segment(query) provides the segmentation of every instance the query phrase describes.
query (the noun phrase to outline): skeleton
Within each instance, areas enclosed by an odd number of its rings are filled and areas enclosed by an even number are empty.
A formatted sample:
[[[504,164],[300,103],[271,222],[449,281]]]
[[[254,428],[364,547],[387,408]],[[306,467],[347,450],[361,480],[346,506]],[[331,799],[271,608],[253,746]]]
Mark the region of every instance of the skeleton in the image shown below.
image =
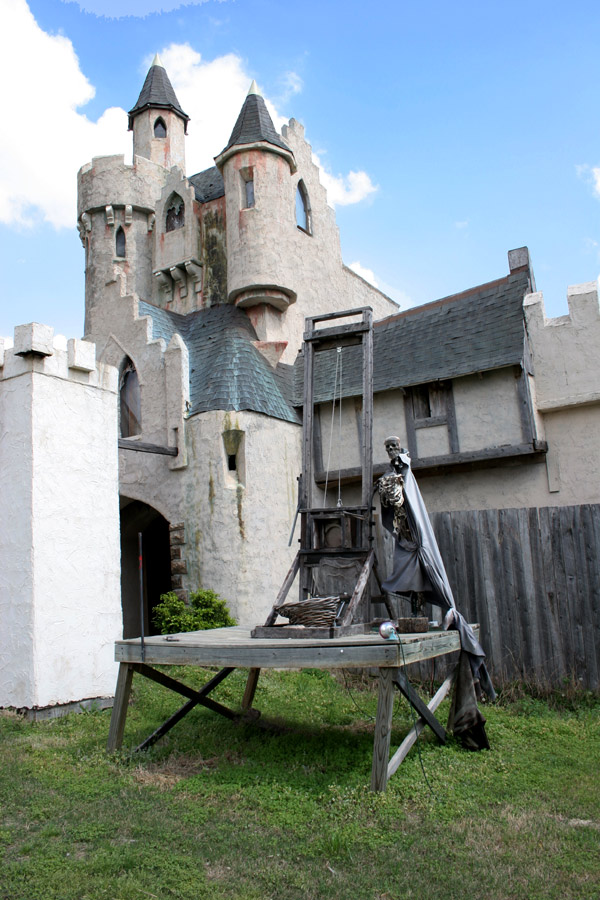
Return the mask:
[[[392,532],[397,544],[396,553],[406,550],[407,553],[412,552],[415,545],[405,504],[404,487],[405,481],[403,471],[407,469],[401,458],[401,454],[407,454],[407,450],[401,447],[400,439],[394,435],[385,439],[385,447],[392,466],[392,471],[382,476],[379,480],[377,486],[382,506],[393,509]],[[412,616],[417,616],[422,614],[426,599],[423,590],[414,590],[406,589],[402,592],[410,596]]]

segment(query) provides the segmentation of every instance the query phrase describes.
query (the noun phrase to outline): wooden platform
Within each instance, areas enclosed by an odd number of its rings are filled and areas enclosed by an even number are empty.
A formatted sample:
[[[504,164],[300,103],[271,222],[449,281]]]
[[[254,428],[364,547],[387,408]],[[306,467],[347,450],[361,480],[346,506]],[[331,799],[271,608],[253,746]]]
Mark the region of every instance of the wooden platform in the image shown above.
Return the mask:
[[[260,715],[251,708],[260,668],[294,669],[301,668],[333,669],[373,667],[379,669],[379,689],[377,718],[375,729],[371,789],[384,790],[388,779],[398,766],[425,725],[432,727],[440,740],[445,740],[445,731],[432,714],[450,690],[452,678],[448,679],[426,707],[400,670],[406,664],[444,655],[460,649],[460,639],[457,631],[400,635],[400,642],[382,640],[378,633],[346,636],[336,639],[252,639],[249,628],[237,627],[146,638],[143,647],[140,638],[116,641],[115,658],[120,664],[108,742],[108,752],[121,748],[133,673],[141,674],[188,698],[188,702],[136,749],[144,749],[164,734],[196,705],[202,705],[230,719]],[[418,713],[417,730],[413,729],[390,761],[389,755],[394,685],[400,689]],[[241,711],[236,712],[209,698],[209,693],[236,668],[251,669]],[[173,666],[223,667],[199,692],[154,669],[156,665]]]

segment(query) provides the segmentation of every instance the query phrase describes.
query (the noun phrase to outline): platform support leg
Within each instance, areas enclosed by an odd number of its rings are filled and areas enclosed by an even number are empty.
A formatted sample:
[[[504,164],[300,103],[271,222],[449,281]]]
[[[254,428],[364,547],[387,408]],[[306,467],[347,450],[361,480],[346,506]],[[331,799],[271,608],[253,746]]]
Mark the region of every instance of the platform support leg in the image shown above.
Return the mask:
[[[394,675],[397,670],[390,668],[379,668],[379,687],[377,713],[375,726],[371,781],[371,791],[384,791],[387,785],[389,756],[394,696]]]
[[[242,702],[242,710],[249,710],[252,706],[257,686],[260,673],[260,668],[254,668],[250,669],[243,697]]]
[[[112,752],[121,748],[134,670],[130,664],[126,663],[120,663],[110,724],[107,745],[107,751]]]

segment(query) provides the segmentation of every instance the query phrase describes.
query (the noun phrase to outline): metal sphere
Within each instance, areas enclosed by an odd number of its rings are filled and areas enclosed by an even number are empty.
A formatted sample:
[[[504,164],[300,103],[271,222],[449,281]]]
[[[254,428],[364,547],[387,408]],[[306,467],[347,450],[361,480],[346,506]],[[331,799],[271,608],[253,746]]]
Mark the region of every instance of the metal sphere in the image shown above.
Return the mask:
[[[391,621],[386,621],[380,624],[379,630],[380,636],[385,639],[389,639],[393,637],[396,633],[396,629],[394,623]]]

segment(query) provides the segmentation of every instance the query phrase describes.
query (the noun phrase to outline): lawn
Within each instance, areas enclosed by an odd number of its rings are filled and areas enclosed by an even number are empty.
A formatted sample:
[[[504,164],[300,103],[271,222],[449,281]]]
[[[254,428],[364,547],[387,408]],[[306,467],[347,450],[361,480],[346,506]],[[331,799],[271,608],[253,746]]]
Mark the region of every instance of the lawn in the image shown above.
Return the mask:
[[[376,695],[372,683],[311,671],[262,673],[255,702],[269,728],[235,724],[197,708],[146,755],[104,754],[110,711],[87,712],[33,725],[11,713],[0,714],[0,900],[77,900],[169,898],[184,900],[396,900],[400,898],[541,898],[600,898],[600,700],[588,694],[544,700],[512,696],[484,709],[492,751],[470,754],[453,741],[442,747],[426,731],[382,795],[368,792]],[[177,697],[136,675],[124,745],[133,747],[179,705]],[[218,688],[214,696],[233,706],[239,702],[246,673],[238,671]],[[399,697],[395,707],[393,743],[399,743],[412,722],[406,703]],[[177,672],[191,684],[200,685],[208,673],[196,669]],[[447,700],[440,709],[442,721],[447,713]]]

